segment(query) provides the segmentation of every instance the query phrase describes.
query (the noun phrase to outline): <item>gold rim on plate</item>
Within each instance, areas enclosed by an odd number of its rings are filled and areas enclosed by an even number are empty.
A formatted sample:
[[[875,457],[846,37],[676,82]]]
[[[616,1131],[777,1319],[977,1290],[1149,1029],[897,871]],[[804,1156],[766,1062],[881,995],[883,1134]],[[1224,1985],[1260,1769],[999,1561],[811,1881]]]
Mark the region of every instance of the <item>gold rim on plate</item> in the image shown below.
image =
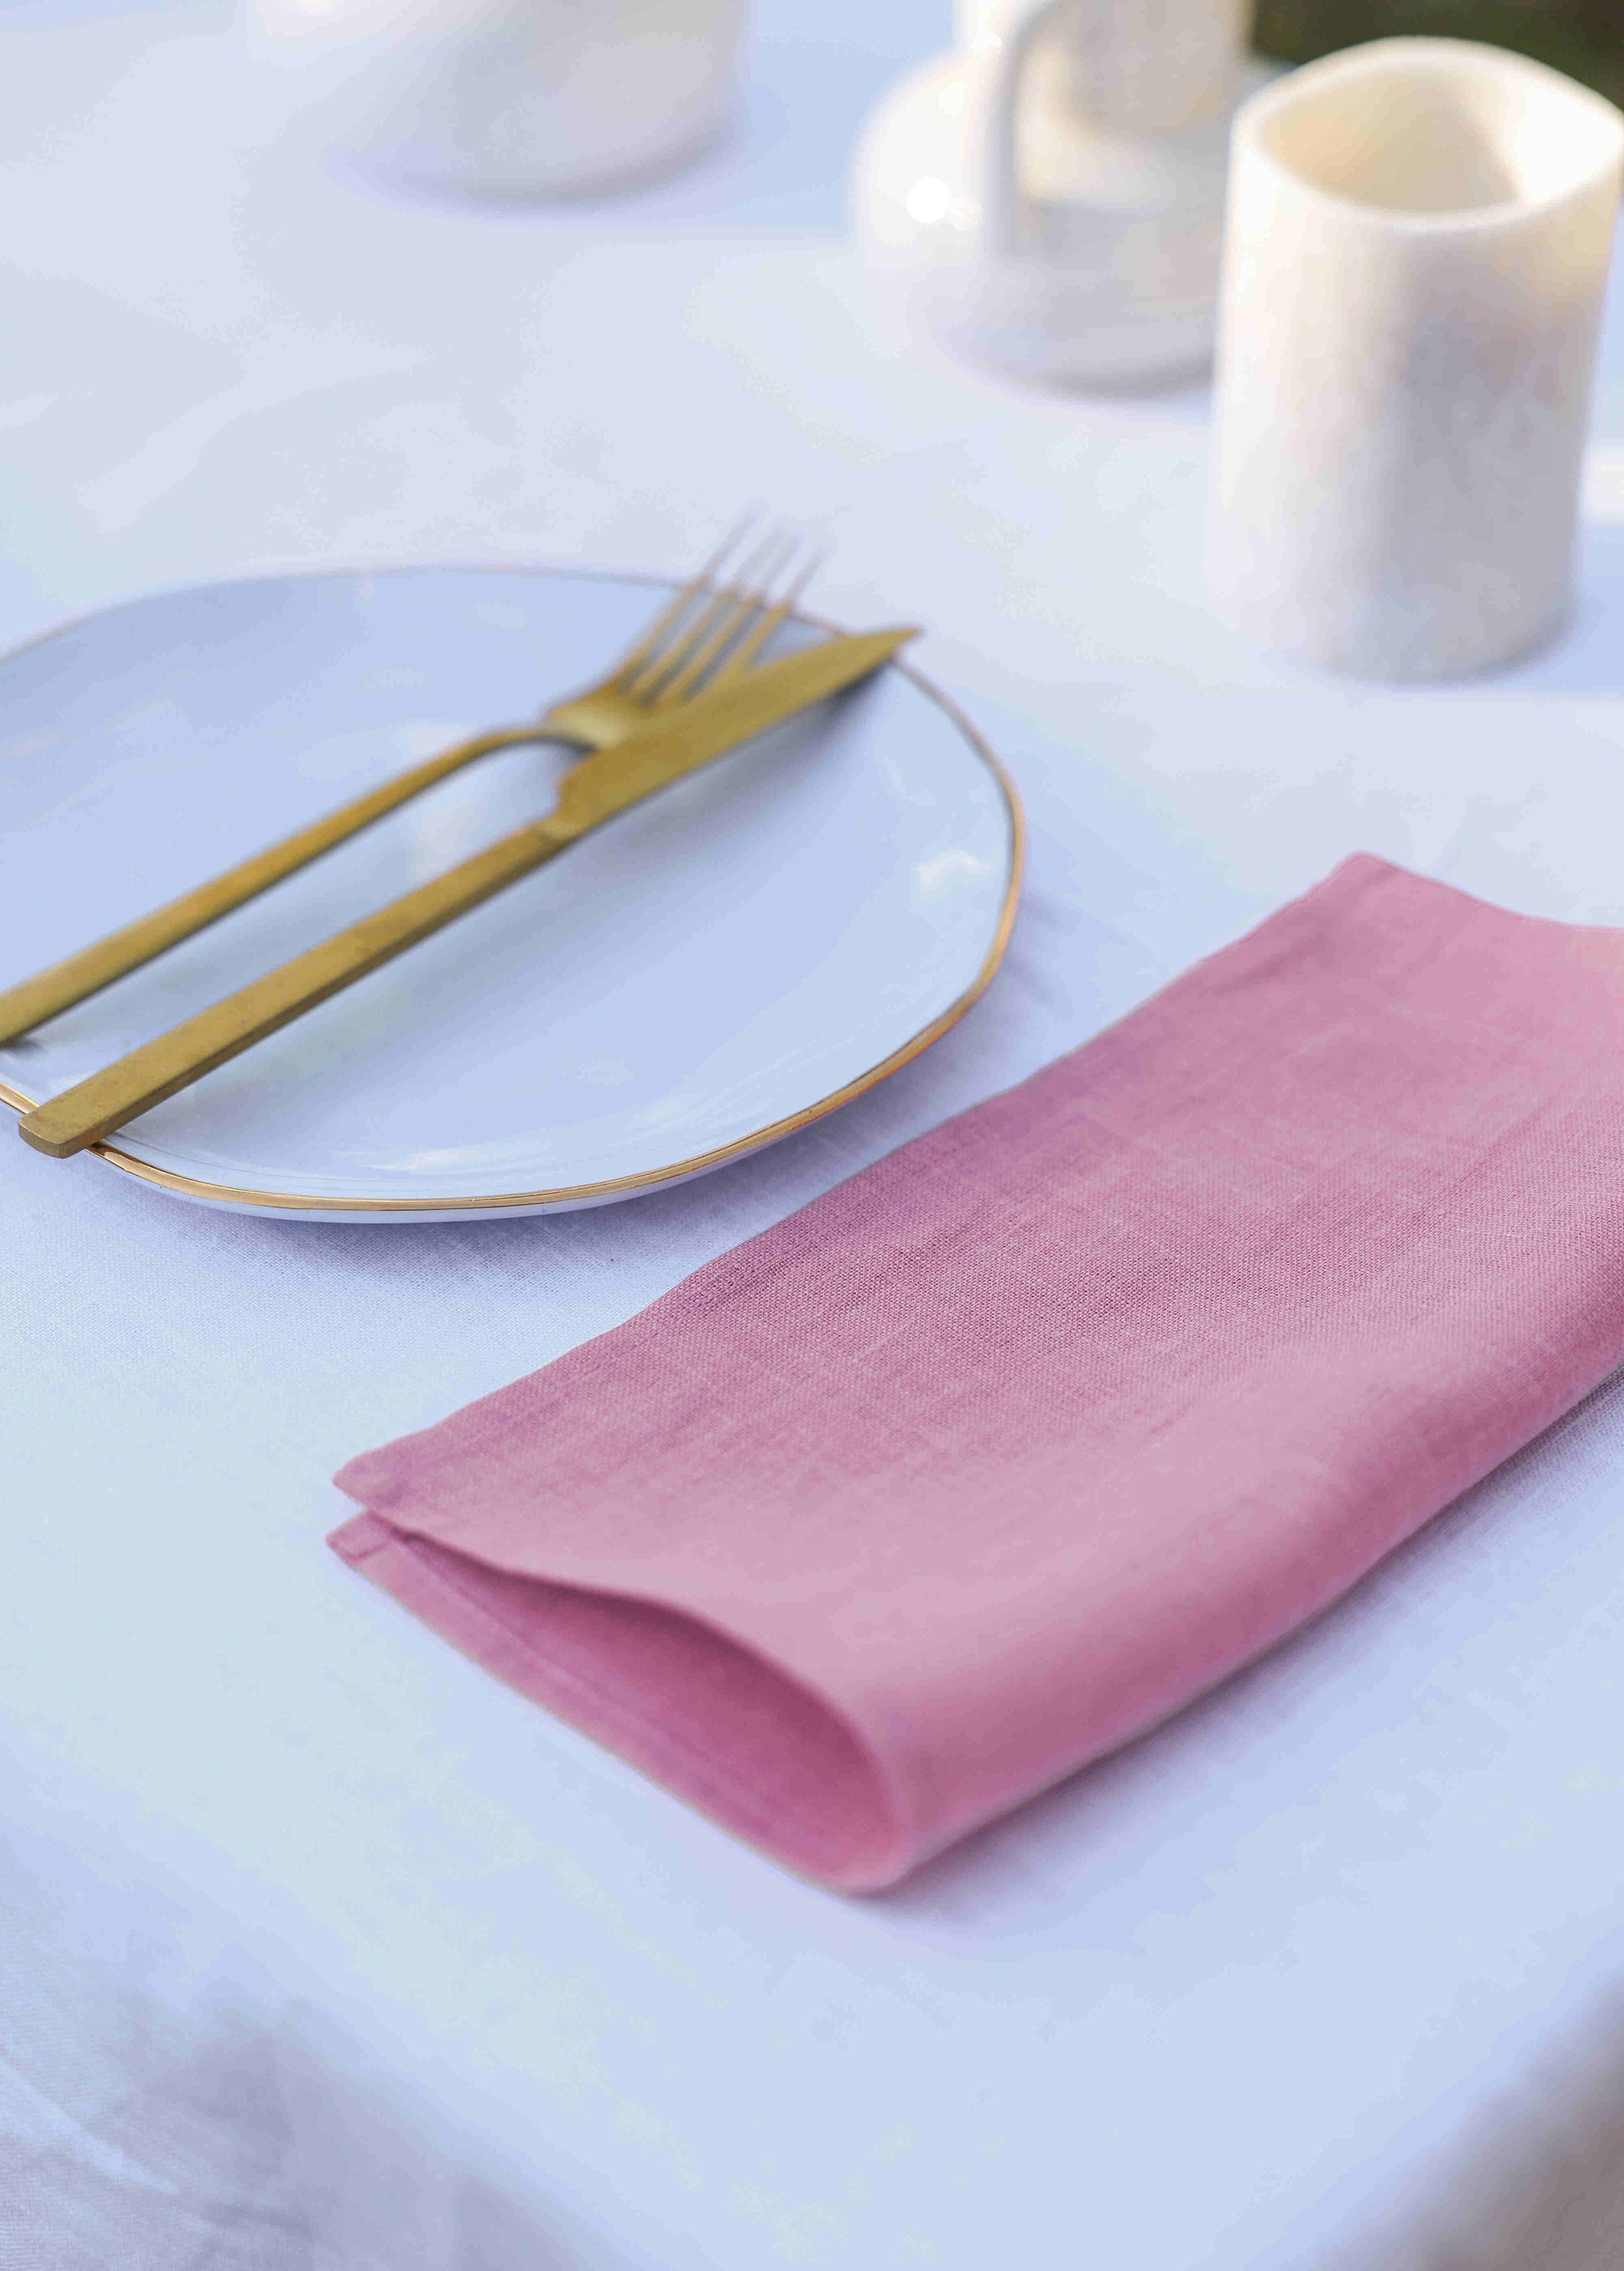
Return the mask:
[[[973,982],[948,1008],[879,1062],[812,1105],[731,1143],[656,1171],[558,1189],[440,1198],[360,1198],[244,1189],[192,1178],[145,1161],[106,1141],[88,1147],[94,1155],[142,1180],[186,1197],[220,1204],[302,1213],[413,1215],[560,1207],[634,1191],[651,1191],[759,1150],[821,1120],[869,1091],[923,1053],[961,1019],[986,991],[1004,958],[1017,909],[1025,865],[1027,827],[1021,801],[1006,769],[955,703],[914,667],[894,659],[886,667],[903,674],[943,711],[991,774],[1003,797],[1012,832],[1005,892],[991,945]],[[336,577],[456,572],[566,577],[619,583],[642,583],[672,588],[668,579],[650,575],[552,567],[434,563],[390,567],[330,568],[216,580],[219,582],[259,583]],[[100,608],[65,622],[0,656],[4,665],[116,608]],[[0,1079],[0,1100],[23,1114],[38,1102]],[[837,628],[814,616],[797,613],[792,620],[825,631]],[[174,586],[174,592],[217,586]]]

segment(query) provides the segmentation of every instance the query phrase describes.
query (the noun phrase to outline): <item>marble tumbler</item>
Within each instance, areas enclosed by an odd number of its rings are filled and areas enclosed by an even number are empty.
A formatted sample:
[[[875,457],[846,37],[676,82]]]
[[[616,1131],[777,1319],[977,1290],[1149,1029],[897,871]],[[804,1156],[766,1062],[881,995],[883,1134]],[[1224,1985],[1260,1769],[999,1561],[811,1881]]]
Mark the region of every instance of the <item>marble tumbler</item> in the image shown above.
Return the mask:
[[[1506,662],[1546,638],[1569,605],[1578,494],[1602,299],[1624,160],[1624,115],[1601,98],[1539,64],[1470,41],[1396,38],[1353,49],[1303,69],[1251,99],[1235,119],[1221,306],[1208,568],[1216,601],[1237,627],[1277,653],[1376,680],[1420,681]]]

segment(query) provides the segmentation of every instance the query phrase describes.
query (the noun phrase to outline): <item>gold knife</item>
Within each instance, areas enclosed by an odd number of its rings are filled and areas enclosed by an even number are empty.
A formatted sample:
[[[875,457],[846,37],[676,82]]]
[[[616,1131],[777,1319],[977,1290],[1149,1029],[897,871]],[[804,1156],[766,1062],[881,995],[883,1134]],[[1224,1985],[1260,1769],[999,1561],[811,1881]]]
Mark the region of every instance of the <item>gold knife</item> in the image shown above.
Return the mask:
[[[871,674],[917,632],[903,629],[834,638],[753,669],[747,677],[686,703],[674,715],[576,764],[564,778],[554,810],[152,1040],[21,1117],[19,1132],[33,1147],[55,1158],[72,1156],[157,1105],[535,869],[604,822],[733,748]]]

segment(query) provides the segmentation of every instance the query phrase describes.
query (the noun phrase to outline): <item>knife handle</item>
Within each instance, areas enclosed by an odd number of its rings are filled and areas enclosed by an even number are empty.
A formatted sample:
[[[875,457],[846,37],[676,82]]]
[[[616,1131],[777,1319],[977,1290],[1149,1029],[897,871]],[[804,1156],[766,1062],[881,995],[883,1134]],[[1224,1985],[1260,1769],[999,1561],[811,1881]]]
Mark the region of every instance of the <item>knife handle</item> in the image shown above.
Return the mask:
[[[522,829],[220,1001],[25,1114],[18,1131],[34,1148],[52,1157],[67,1158],[101,1139],[538,867],[576,838],[581,828],[555,814]]]
[[[523,742],[557,738],[537,725],[473,736],[409,769],[306,827],[96,942],[6,990],[0,990],[0,1046],[73,1006],[250,900],[437,783],[482,756]]]

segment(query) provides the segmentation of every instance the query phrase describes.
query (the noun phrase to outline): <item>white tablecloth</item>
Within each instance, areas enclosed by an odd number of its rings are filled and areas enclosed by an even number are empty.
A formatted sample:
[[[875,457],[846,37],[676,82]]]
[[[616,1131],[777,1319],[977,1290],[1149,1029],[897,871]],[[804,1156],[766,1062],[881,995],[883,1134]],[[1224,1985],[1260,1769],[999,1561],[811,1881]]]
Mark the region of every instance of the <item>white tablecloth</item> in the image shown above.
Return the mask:
[[[1517,674],[1458,689],[1389,694],[1286,674],[1242,648],[1206,612],[1198,558],[1207,400],[1199,389],[1114,402],[1042,398],[875,344],[840,219],[849,139],[886,78],[945,34],[945,0],[767,0],[748,130],[689,178],[611,206],[544,212],[395,196],[328,161],[292,80],[248,63],[226,5],[0,0],[0,637],[155,586],[287,564],[436,558],[683,569],[753,496],[827,531],[827,612],[929,624],[923,665],[964,701],[1018,774],[1035,830],[1031,886],[1005,972],[970,1020],[887,1088],[767,1156],[660,1198],[546,1221],[357,1230],[249,1221],[178,1205],[87,1160],[54,1165],[0,1134],[0,1282],[6,1961],[0,2028],[0,2262],[65,2267],[576,2265],[586,2271],[1082,2264],[1129,2271],[1613,2265],[1624,2252],[1624,1939],[1615,1909],[1624,1848],[1624,1389],[1615,1383],[1436,1523],[1335,1612],[1172,1724],[879,1900],[845,1902],[787,1878],[504,1690],[345,1572],[323,1548],[340,1460],[546,1361],[902,1139],[1059,1053],[1356,846],[1384,853],[1519,909],[1624,921],[1624,354],[1603,385],[1583,608],[1566,642]]]

